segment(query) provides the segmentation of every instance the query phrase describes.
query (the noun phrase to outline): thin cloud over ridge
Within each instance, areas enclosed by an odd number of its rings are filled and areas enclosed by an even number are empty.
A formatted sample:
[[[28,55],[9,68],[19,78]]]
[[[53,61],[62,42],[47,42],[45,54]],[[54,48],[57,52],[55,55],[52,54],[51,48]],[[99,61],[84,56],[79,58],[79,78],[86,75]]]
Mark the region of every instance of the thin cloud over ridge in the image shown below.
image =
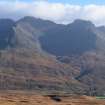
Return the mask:
[[[25,16],[33,16],[39,18],[50,20],[51,20],[57,23],[61,23],[66,24],[70,23],[76,19],[82,19],[89,20],[91,21],[97,25],[105,25],[105,5],[97,5],[93,4],[81,6],[79,5],[75,5],[59,3],[50,3],[46,1],[40,1],[36,0],[38,1],[28,2],[23,2],[25,1],[19,2],[21,1],[14,2],[10,2],[4,1],[0,2],[0,18],[10,18],[15,19],[15,20]]]

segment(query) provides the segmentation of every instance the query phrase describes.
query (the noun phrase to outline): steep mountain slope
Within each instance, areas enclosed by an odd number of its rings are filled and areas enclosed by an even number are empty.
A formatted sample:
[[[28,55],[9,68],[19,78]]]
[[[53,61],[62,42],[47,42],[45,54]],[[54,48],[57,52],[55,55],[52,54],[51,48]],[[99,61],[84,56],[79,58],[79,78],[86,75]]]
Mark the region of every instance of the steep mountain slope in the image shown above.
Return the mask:
[[[56,55],[58,60],[66,64],[70,64],[71,65],[75,68],[77,69],[78,68],[79,73],[75,76],[73,77],[81,83],[89,86],[89,89],[88,94],[93,95],[101,95],[105,93],[105,87],[104,83],[105,79],[104,80],[105,70],[105,61],[104,63],[105,57],[105,28],[103,27],[97,27],[89,21],[77,20],[70,24],[64,27],[60,27],[56,29],[52,29],[47,31],[46,35],[41,37],[40,40],[42,47],[42,48],[48,52],[53,54]]]
[[[22,51],[11,50],[13,51],[3,52],[1,52],[0,65],[0,79],[1,77],[0,85],[1,83],[0,88],[3,89],[13,89],[31,90],[41,91],[49,93],[56,92],[60,93],[58,92],[64,93],[62,92],[77,93],[84,93],[85,88],[87,86],[84,86],[76,80],[75,80],[71,74],[77,72],[76,70],[71,67],[73,66],[68,66],[65,64],[60,63],[53,58],[49,57],[46,57],[36,52],[24,51],[20,50]],[[82,88],[83,86],[84,88]],[[73,91],[74,90],[76,91]]]
[[[105,56],[104,58],[105,52],[105,31],[104,27],[96,27],[95,25],[88,21],[81,20],[77,20],[70,24],[64,25],[56,24],[50,21],[43,20],[32,17],[24,17],[16,22],[9,19],[0,19],[0,89],[9,89],[33,90],[40,91],[48,93],[53,93],[58,92],[63,93],[73,93],[93,95],[98,94],[104,94],[105,90],[105,86],[103,85],[105,78],[104,79],[105,69],[104,71],[105,65]]]
[[[33,24],[29,21],[31,21],[35,24],[37,20],[31,17],[27,17],[29,18],[28,22],[26,18],[25,18],[22,19],[17,22],[14,22],[15,25],[10,25],[13,23],[9,20],[3,20],[1,26],[5,23],[4,27],[1,27],[1,30],[5,29],[4,30],[0,35],[0,36],[3,41],[1,42],[3,43],[1,44],[6,46],[3,49],[1,46],[0,55],[0,79],[1,77],[0,84],[0,89],[18,89],[35,90],[39,91],[38,90],[50,93],[53,92],[67,92],[67,91],[71,93],[73,92],[80,93],[78,92],[83,93],[85,89],[81,87],[87,87],[85,86],[84,86],[76,80],[70,75],[74,72],[75,75],[76,70],[73,69],[72,66],[61,63],[58,61],[57,61],[55,56],[46,53],[40,48],[39,37],[43,35],[44,35],[47,29],[46,30],[38,29],[41,27],[37,28],[38,23],[36,26],[31,25]],[[45,23],[43,24],[48,24],[49,26],[46,27],[52,27],[54,26],[49,24],[53,24],[56,26],[54,27],[59,26],[49,21],[44,22],[43,20],[40,21]],[[6,40],[7,42],[6,43],[8,44],[5,45],[5,41],[4,40]],[[5,36],[5,38],[3,39],[2,36]],[[14,33],[8,33],[12,31]],[[6,27],[9,26],[10,28]],[[9,39],[11,38],[12,40]],[[12,42],[12,47],[11,45]]]

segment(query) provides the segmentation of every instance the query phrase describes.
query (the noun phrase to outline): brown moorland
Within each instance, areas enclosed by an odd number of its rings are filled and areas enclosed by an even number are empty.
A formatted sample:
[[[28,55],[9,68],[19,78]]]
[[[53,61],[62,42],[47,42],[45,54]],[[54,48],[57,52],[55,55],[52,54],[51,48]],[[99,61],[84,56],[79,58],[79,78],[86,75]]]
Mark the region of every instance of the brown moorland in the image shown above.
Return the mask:
[[[0,105],[105,105],[105,100],[97,99],[95,97],[83,96],[79,96],[75,95],[71,96],[59,96],[60,100],[61,101],[57,101],[52,98],[51,97],[47,95],[46,97],[46,95],[36,94],[24,92],[0,92]]]

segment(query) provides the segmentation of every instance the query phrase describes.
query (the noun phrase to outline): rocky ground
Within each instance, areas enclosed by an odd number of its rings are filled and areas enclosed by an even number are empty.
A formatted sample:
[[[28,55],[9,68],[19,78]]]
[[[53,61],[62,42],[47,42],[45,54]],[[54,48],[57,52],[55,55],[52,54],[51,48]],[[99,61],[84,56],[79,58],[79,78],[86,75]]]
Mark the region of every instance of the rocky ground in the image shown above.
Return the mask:
[[[56,97],[46,95],[42,95],[30,93],[16,92],[0,92],[0,105],[105,105],[105,101],[104,99],[100,100],[102,99],[96,99],[95,97],[81,96],[73,96],[75,95],[71,96],[54,96]]]

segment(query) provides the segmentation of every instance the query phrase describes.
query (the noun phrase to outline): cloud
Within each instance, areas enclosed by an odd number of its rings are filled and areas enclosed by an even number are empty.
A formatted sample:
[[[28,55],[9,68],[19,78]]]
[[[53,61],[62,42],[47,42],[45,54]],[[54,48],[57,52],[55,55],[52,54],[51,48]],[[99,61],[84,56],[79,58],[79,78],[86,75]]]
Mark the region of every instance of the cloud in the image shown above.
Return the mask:
[[[59,3],[50,3],[47,1],[41,1],[25,2],[21,2],[17,0],[17,2],[0,2],[0,18],[9,18],[18,19],[25,16],[33,16],[39,18],[50,20],[51,20],[57,23],[61,23],[66,24],[70,23],[76,19],[82,19],[89,20],[96,24],[97,25],[105,25],[105,5],[94,5],[96,4],[86,5],[82,6],[78,5],[65,4]]]

